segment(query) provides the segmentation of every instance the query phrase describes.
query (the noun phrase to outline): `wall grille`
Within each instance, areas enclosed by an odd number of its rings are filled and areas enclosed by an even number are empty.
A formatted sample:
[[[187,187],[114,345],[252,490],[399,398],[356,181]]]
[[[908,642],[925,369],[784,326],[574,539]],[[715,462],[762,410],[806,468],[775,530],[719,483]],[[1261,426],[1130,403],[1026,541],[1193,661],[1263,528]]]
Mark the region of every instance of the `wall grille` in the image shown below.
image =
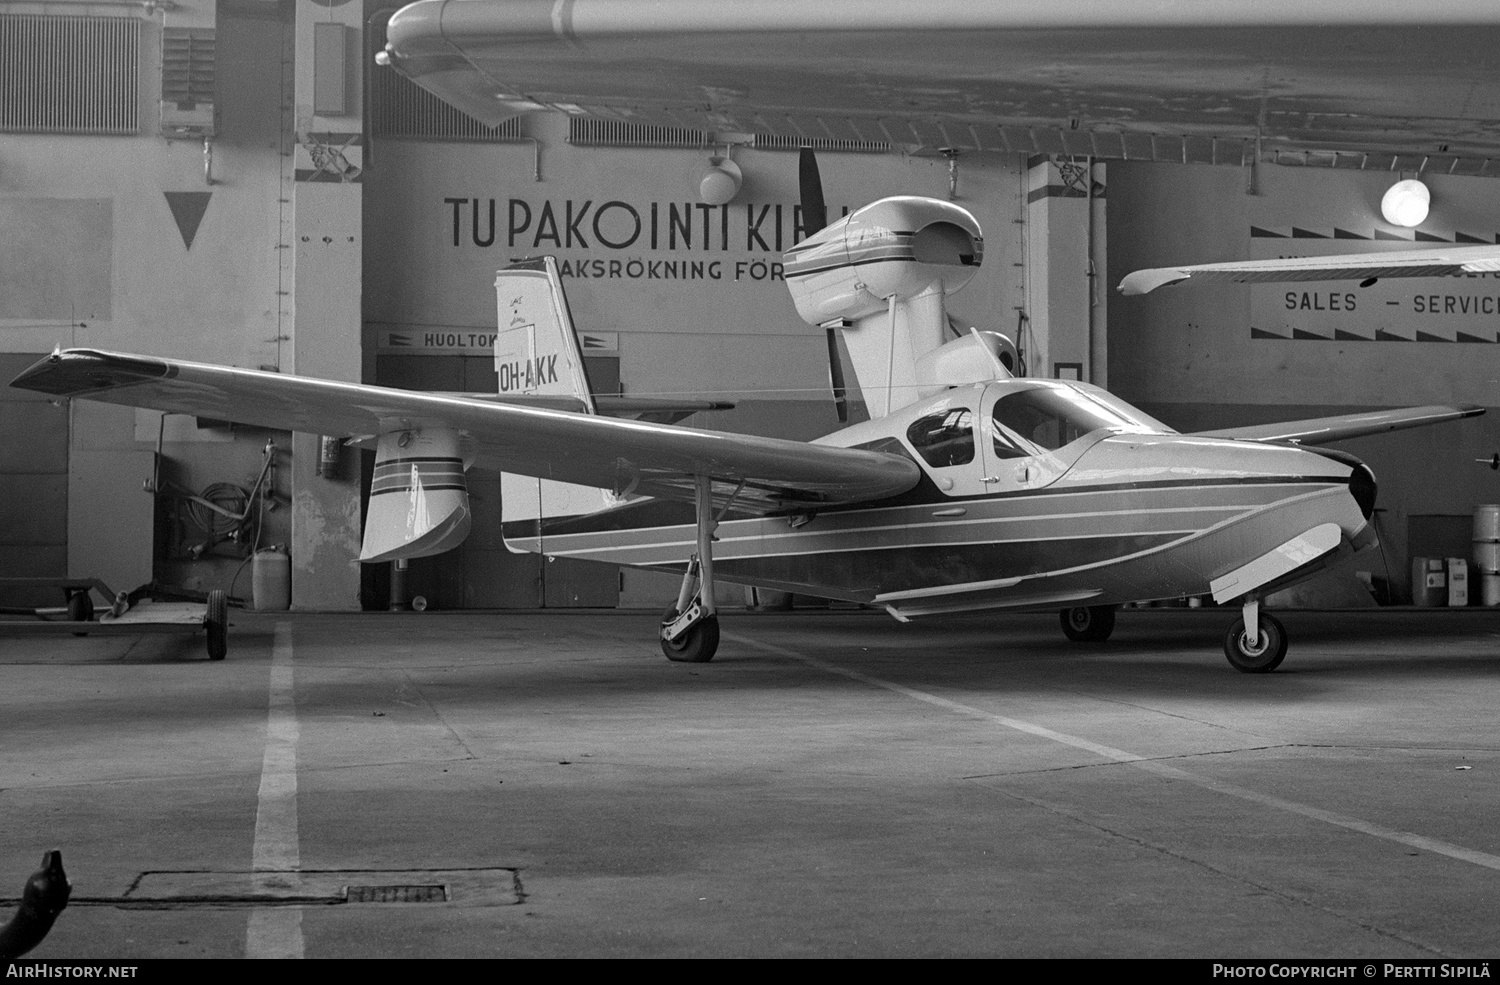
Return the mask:
[[[589,117],[569,117],[569,143],[580,146],[709,149],[724,142],[706,130]],[[829,152],[889,153],[893,146],[888,142],[830,138],[808,138],[792,135],[755,133],[751,145],[757,149],[796,151],[806,147]],[[742,144],[744,137],[737,135],[731,143]]]
[[[492,128],[468,116],[389,68],[373,67],[371,132],[375,137],[443,142],[515,142],[523,139],[517,118],[509,119]]]
[[[764,150],[773,150],[799,151],[804,148],[837,153],[890,153],[893,146],[888,142],[830,138],[807,138],[776,134],[756,133],[754,141],[754,148]]]
[[[710,135],[704,130],[583,117],[570,117],[568,142],[580,146],[674,148],[704,148],[710,145]]]
[[[0,132],[125,135],[139,133],[138,83],[139,21],[134,18],[38,15],[0,15]]]
[[[503,143],[523,141],[519,120],[513,117],[492,128],[463,113],[392,69],[378,66],[367,60],[366,71],[369,79],[370,107],[370,132],[374,137],[441,142],[477,143]],[[385,26],[377,24],[371,34],[375,50],[381,50],[385,43]]]

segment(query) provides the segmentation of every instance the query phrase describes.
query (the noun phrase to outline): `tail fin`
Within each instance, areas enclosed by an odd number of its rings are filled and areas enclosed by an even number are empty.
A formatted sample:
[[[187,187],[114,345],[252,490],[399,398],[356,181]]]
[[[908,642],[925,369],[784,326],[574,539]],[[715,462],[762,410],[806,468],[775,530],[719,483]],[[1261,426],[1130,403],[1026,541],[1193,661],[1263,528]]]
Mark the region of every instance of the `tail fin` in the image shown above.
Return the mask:
[[[514,394],[570,396],[578,400],[584,412],[593,414],[597,412],[555,259],[548,256],[518,261],[497,272],[495,283],[497,298],[497,336],[494,345],[494,363],[498,378],[498,392],[502,395]]]
[[[549,256],[518,261],[496,273],[498,323],[494,354],[500,394],[574,397],[579,411],[589,414],[598,413],[555,258]],[[614,505],[614,497],[605,490],[505,472],[502,476],[502,519],[506,547],[518,553],[541,551],[538,523],[513,524],[517,521],[534,521],[592,513]]]

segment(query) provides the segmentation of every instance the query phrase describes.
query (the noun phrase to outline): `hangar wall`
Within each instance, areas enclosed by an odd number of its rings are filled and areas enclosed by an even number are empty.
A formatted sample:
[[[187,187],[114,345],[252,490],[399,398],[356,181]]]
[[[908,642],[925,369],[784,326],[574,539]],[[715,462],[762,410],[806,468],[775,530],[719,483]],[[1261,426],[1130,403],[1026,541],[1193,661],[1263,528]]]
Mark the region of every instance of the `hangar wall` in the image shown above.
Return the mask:
[[[217,132],[213,149],[214,184],[206,182],[202,140],[168,140],[160,136],[159,73],[163,18],[139,18],[139,133],[118,136],[8,132],[0,145],[0,352],[42,354],[58,346],[88,346],[250,366],[278,365],[285,311],[277,246],[280,240],[282,22],[273,4],[218,11],[211,0],[189,0],[163,15],[169,28],[217,29]],[[70,527],[138,523],[152,512],[139,472],[112,466],[155,451],[161,415],[78,401],[56,426],[71,450]],[[165,476],[195,494],[216,481],[249,486],[258,472],[268,433],[198,427],[193,421],[170,417],[164,434]],[[152,576],[151,555],[138,544],[110,544],[72,537],[68,569],[53,551],[47,564],[12,573],[54,576],[109,575],[112,589],[130,589]],[[159,575],[171,584],[198,589],[226,586],[241,559],[211,552],[201,561],[183,560]],[[122,15],[122,9],[51,2],[45,6],[9,5],[6,13]],[[265,542],[285,543],[289,536],[283,517],[271,515]],[[248,573],[237,590],[248,593]],[[119,516],[100,515],[118,505]]]
[[[1409,600],[1409,556],[1469,556],[1470,521],[1475,505],[1500,501],[1500,476],[1474,460],[1491,456],[1500,444],[1500,286],[1487,278],[1394,280],[1364,288],[1348,283],[1241,285],[1191,282],[1111,303],[1109,349],[1111,390],[1183,432],[1376,408],[1434,403],[1477,404],[1491,409],[1486,416],[1450,424],[1352,440],[1338,445],[1366,460],[1380,481],[1379,514],[1385,555],[1360,560],[1357,566],[1393,582],[1398,600]],[[1111,162],[1109,284],[1139,267],[1414,247],[1421,241],[1500,242],[1500,184],[1490,179],[1426,175],[1434,199],[1431,215],[1415,232],[1390,225],[1380,217],[1380,198],[1397,176],[1382,172],[1265,166],[1258,171],[1256,194],[1247,194],[1248,174],[1233,168]]]
[[[568,144],[565,118],[531,120],[540,141],[540,180],[535,179],[532,144],[486,145],[400,141],[376,142],[366,175],[366,352],[418,355],[425,343],[459,341],[495,328],[494,271],[514,259],[548,253],[558,257],[575,320],[582,332],[617,334],[621,381],[627,394],[709,395],[744,402],[745,411],[714,415],[712,427],[745,418],[764,401],[784,405],[776,425],[808,438],[833,427],[823,334],[798,319],[780,273],[780,251],[796,240],[797,155],[741,148],[732,155],[746,175],[740,194],[726,206],[703,205],[696,188],[712,149],[585,148]],[[985,273],[954,299],[954,313],[977,324],[1012,330],[1020,278],[1019,207],[1022,180],[1014,157],[964,162],[959,202],[976,213],[986,232]],[[892,193],[947,196],[948,174],[944,159],[886,154],[820,154],[826,198],[834,215]]]

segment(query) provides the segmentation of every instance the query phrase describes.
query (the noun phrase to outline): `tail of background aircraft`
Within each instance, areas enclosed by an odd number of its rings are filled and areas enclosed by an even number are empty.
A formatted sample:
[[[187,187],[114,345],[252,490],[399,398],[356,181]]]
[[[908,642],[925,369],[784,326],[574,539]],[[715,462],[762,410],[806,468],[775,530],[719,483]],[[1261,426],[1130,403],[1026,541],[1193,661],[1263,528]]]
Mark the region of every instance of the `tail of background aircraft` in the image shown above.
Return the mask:
[[[498,315],[494,358],[500,397],[557,398],[570,408],[593,415],[598,413],[555,259],[549,256],[519,261],[497,272],[495,283]],[[614,496],[606,490],[504,472],[501,492],[503,529],[515,530],[511,523],[594,513],[615,504]],[[538,536],[505,537],[506,548],[519,553],[540,551]]]

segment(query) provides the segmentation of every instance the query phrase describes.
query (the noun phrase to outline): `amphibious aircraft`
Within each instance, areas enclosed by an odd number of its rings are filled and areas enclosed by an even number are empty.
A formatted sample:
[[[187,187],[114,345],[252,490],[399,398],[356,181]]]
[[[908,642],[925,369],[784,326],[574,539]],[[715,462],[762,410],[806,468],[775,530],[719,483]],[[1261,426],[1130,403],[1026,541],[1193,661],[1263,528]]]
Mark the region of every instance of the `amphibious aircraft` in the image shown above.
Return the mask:
[[[804,214],[816,232],[786,252],[786,280],[798,313],[808,322],[842,334],[871,418],[808,443],[606,416],[590,389],[554,260],[525,261],[497,274],[497,395],[430,394],[89,349],[54,351],[12,384],[37,391],[340,437],[377,447],[361,560],[378,561],[435,554],[461,542],[470,522],[463,470],[477,460],[505,471],[502,504],[506,545],[515,550],[682,572],[681,590],[662,620],[661,645],[669,660],[709,661],[720,638],[714,588],[720,580],[880,606],[897,619],[1000,608],[1054,609],[1072,640],[1104,640],[1122,603],[1205,595],[1242,609],[1225,638],[1225,656],[1241,672],[1270,672],[1286,655],[1286,631],[1259,607],[1262,597],[1376,541],[1371,519],[1377,486],[1369,469],[1349,454],[1305,446],[1483,413],[1477,408],[1433,406],[1183,435],[1086,382],[1013,377],[1015,347],[1001,334],[955,325],[944,302],[982,267],[984,237],[972,214],[950,202],[914,197],[883,198],[825,226],[815,162],[804,156]]]

